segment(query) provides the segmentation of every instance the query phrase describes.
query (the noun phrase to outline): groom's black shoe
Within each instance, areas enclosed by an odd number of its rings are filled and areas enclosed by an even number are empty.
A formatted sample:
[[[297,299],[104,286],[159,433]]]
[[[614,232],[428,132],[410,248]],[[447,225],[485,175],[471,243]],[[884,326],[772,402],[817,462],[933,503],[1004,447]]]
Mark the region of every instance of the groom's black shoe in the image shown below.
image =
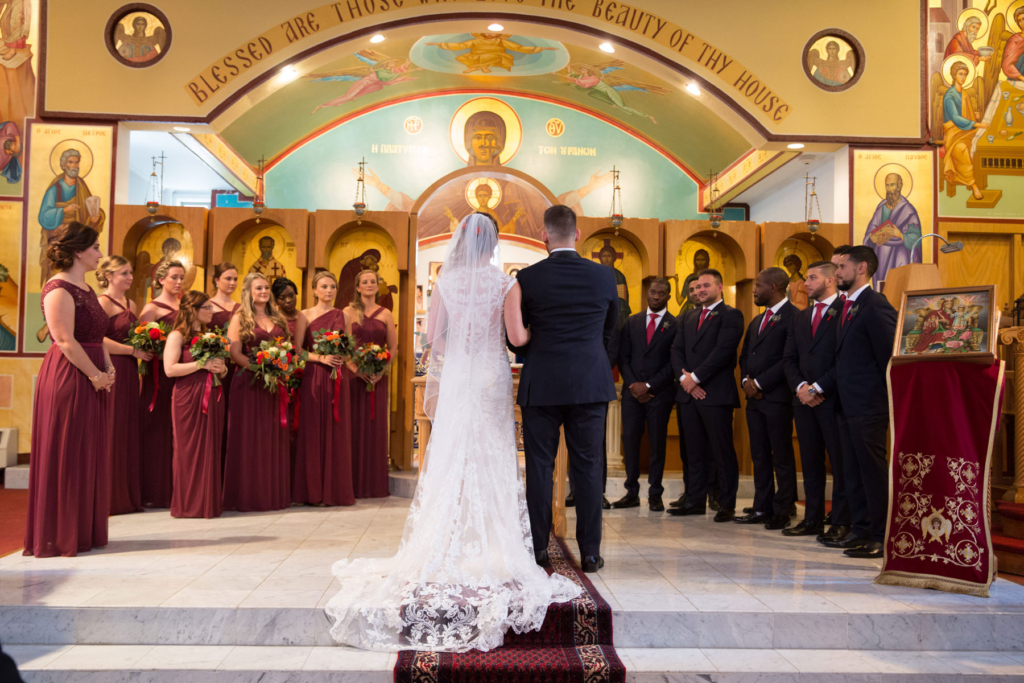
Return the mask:
[[[548,551],[545,549],[540,551],[535,551],[535,557],[537,565],[542,567],[549,568],[551,565],[549,556]]]
[[[565,507],[575,507],[575,497],[573,492],[570,492],[568,496],[566,497],[565,502]]]
[[[626,495],[612,504],[612,508],[618,509],[638,507],[640,506],[640,500],[638,496],[633,494],[627,493]]]
[[[685,507],[687,503],[686,498],[684,493],[678,499],[670,503],[670,507],[674,508]]]
[[[704,506],[691,505],[693,506],[679,507],[668,510],[668,514],[674,516],[681,516],[700,515],[702,516],[706,514],[706,510]]]
[[[602,498],[602,507],[605,511],[612,508],[612,504],[608,501],[607,497],[603,495]]]
[[[604,566],[604,559],[599,555],[594,556],[588,556],[584,557],[581,564],[582,566],[582,570],[586,573],[595,573]]]

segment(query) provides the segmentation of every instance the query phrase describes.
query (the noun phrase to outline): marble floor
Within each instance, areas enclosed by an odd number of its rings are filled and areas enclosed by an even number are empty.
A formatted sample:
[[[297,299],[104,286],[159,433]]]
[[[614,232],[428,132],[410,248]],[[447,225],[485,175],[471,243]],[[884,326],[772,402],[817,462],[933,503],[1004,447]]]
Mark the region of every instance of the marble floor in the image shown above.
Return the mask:
[[[605,512],[602,551],[607,563],[592,581],[614,610],[615,642],[635,680],[733,680],[760,673],[772,680],[821,680],[816,674],[840,674],[850,680],[905,680],[904,674],[940,680],[993,675],[1024,681],[1024,586],[997,579],[989,599],[871,584],[880,562],[849,559],[808,539],[790,539],[762,528],[713,523],[710,518],[675,518],[643,508]],[[111,518],[109,547],[74,558],[34,559],[15,554],[0,558],[0,641],[37,680],[79,680],[68,672],[88,669],[184,671],[228,681],[227,671],[246,672],[276,654],[281,658],[265,670],[363,672],[373,680],[390,680],[390,658],[331,646],[323,605],[339,589],[329,569],[338,558],[391,555],[398,545],[410,500],[392,497],[345,508],[294,508],[278,513],[228,514],[213,520],[179,520],[160,510]]]

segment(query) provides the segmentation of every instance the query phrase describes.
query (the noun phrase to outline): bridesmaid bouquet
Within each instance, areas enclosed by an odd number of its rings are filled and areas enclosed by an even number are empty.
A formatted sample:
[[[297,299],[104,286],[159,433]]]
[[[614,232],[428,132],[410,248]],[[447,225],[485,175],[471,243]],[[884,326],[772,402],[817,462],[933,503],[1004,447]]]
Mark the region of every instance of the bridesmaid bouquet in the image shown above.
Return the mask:
[[[251,383],[255,383],[257,379],[262,379],[264,388],[271,393],[278,392],[279,388],[287,389],[291,378],[297,366],[298,361],[302,360],[301,356],[291,343],[279,338],[272,341],[263,341],[253,356],[249,370],[254,374]]]
[[[229,340],[215,331],[195,336],[191,339],[190,353],[199,368],[203,368],[209,360],[218,359],[230,360]],[[221,379],[214,373],[212,379],[213,386],[221,386]]]
[[[355,350],[353,358],[360,373],[368,375],[377,375],[382,373],[386,370],[391,359],[391,355],[386,346],[382,346],[378,344],[370,343],[359,347]],[[373,392],[375,388],[375,383],[368,382],[366,392]]]
[[[350,334],[342,332],[321,329],[313,334],[313,344],[312,351],[318,355],[352,357],[357,346],[354,337]],[[336,379],[338,375],[338,368],[332,368],[330,379]]]
[[[160,322],[150,322],[137,325],[130,333],[125,343],[133,348],[152,353],[154,357],[154,365],[162,356],[169,330],[167,324]],[[149,371],[148,364],[140,363],[138,367],[139,376],[147,375]]]

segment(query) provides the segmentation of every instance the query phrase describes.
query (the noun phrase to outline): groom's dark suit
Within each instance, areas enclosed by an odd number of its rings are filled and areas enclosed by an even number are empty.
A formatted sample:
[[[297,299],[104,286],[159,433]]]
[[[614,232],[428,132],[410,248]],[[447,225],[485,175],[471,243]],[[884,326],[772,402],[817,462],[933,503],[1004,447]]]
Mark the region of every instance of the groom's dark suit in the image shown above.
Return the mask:
[[[582,558],[600,554],[602,498],[602,462],[607,404],[616,398],[606,346],[616,328],[618,315],[618,298],[614,270],[582,258],[573,250],[553,252],[548,258],[519,272],[517,278],[522,290],[523,323],[531,329],[530,343],[515,351],[525,359],[519,385],[517,404],[522,408],[526,462],[526,493],[535,552],[546,550],[552,522],[552,475],[559,439],[559,428],[564,426],[577,512],[577,540]]]

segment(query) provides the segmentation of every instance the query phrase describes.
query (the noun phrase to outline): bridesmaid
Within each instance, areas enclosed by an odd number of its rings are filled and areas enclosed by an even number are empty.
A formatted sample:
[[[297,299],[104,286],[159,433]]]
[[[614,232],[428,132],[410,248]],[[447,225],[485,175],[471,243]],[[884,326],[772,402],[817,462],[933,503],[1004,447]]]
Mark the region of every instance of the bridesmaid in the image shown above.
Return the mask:
[[[54,342],[47,351],[38,373],[32,417],[31,469],[24,555],[40,557],[71,556],[107,545],[110,502],[110,475],[108,469],[107,420],[115,372],[102,342],[109,323],[94,291],[85,283],[85,273],[95,270],[102,257],[98,236],[95,229],[74,221],[55,230],[44,255],[55,275],[43,286],[40,296],[44,317]]]
[[[307,503],[315,505],[351,505],[355,503],[352,484],[350,401],[349,373],[341,356],[322,356],[310,351],[301,389],[301,406],[296,462],[293,476],[292,499],[294,503]],[[314,275],[312,285],[316,304],[301,314],[310,322],[304,338],[304,348],[308,350],[313,347],[313,333],[321,330],[345,332],[345,314],[333,306],[338,288],[334,275],[323,269]],[[338,372],[338,380],[329,378],[333,369]]]
[[[214,313],[215,306],[209,296],[203,292],[189,291],[182,298],[174,330],[168,335],[163,362],[166,375],[175,379],[172,398],[172,414],[174,430],[173,489],[170,509],[172,517],[214,518],[221,515],[221,454],[225,414],[225,406],[222,395],[212,385],[213,374],[223,378],[227,372],[227,366],[223,359],[212,359],[200,369],[190,354],[191,340],[195,335],[205,333]]]
[[[232,400],[228,410],[228,439],[225,463],[223,506],[225,510],[256,511],[283,509],[290,505],[288,426],[281,424],[279,396],[266,391],[259,381],[252,383],[249,355],[255,352],[263,341],[272,341],[277,338],[289,339],[287,324],[272,300],[270,283],[261,273],[249,273],[243,283],[241,308],[231,319],[228,334],[231,344],[232,360],[239,366],[232,381]]]
[[[305,336],[306,324],[306,318],[296,309],[297,301],[297,289],[295,284],[290,280],[284,277],[277,277],[271,287],[272,296],[279,310],[287,323],[293,344],[299,349]],[[299,390],[293,389],[288,408],[290,472],[294,480],[295,466],[297,455],[297,444],[298,428],[296,414],[296,410],[300,411],[301,417],[301,400]]]
[[[109,459],[111,475],[111,492],[110,515],[117,515],[142,511],[140,485],[140,440],[138,419],[118,420],[116,416],[139,415],[141,401],[138,377],[138,361],[145,363],[152,361],[152,354],[132,347],[124,343],[138,319],[135,303],[127,299],[126,294],[133,282],[132,266],[121,256],[111,255],[101,260],[96,273],[97,282],[106,289],[100,297],[100,303],[109,319],[104,346],[122,380],[115,384],[109,417]]]
[[[140,433],[142,458],[140,468],[142,507],[157,508],[166,508],[170,507],[172,487],[173,433],[171,411],[173,380],[165,375],[162,358],[154,358],[149,369],[142,382]],[[163,261],[154,273],[154,280],[162,289],[161,294],[143,308],[140,317],[141,322],[164,322],[168,328],[173,328],[178,313],[180,297],[186,272],[181,261]]]
[[[214,296],[210,299],[214,307],[210,328],[220,328],[225,336],[232,316],[238,311],[240,304],[235,303],[231,295],[235,292],[238,282],[238,270],[231,262],[224,262],[214,266],[213,273],[213,282],[216,290]],[[224,385],[224,401],[228,399],[229,388],[234,372],[234,364],[229,362]]]
[[[388,420],[389,416],[388,381],[381,381],[383,375],[367,376],[356,372],[356,380],[350,382],[352,443],[354,494],[357,499],[389,496],[388,457]],[[394,321],[390,311],[376,303],[379,287],[378,277],[375,271],[365,270],[358,274],[355,281],[356,291],[352,303],[344,309],[347,329],[351,330],[359,345],[370,343],[385,344],[392,353],[391,364],[396,359],[397,337]],[[367,382],[378,385],[372,393],[365,391]]]

